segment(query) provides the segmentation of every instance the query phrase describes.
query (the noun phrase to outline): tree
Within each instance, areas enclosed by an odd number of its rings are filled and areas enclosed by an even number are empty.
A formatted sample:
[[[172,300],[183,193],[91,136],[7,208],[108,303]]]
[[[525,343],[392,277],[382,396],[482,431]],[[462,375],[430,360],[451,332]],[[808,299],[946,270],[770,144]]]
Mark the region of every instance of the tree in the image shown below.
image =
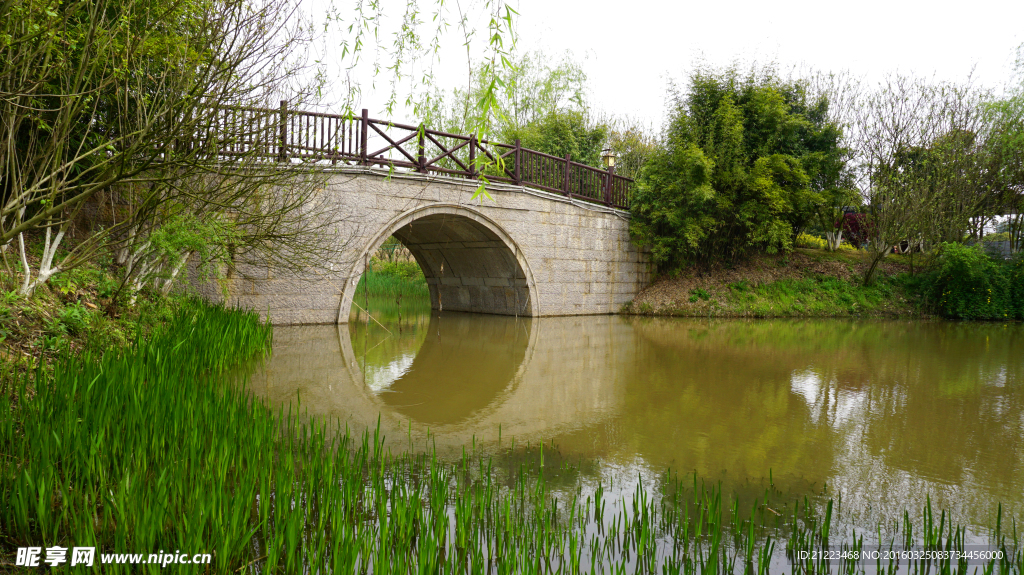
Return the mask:
[[[864,276],[865,283],[871,283],[879,262],[904,240],[925,248],[944,242],[962,242],[971,230],[978,238],[985,221],[998,211],[1007,187],[1012,187],[1007,153],[1000,126],[986,110],[987,93],[976,89],[968,83],[934,83],[903,76],[890,76],[866,97],[856,113],[855,135],[856,161],[871,231],[868,246],[873,256]]]
[[[255,143],[267,134],[228,131],[229,110],[264,105],[289,85],[300,103],[312,92],[293,89],[302,65],[295,63],[295,46],[307,41],[304,30],[291,22],[295,7],[286,1],[242,2],[238,1],[146,3],[129,0],[108,0],[59,3],[41,0],[13,8],[21,18],[5,22],[5,57],[0,75],[0,104],[3,108],[3,148],[0,152],[0,188],[4,193],[0,216],[0,244],[5,245],[17,237],[24,276],[22,293],[29,293],[57,272],[78,265],[110,241],[116,241],[145,214],[159,213],[151,208],[184,193],[183,182],[201,180],[208,183],[200,189],[237,188],[240,181],[272,183],[309,171],[300,166],[270,171],[251,169],[267,162],[259,152],[265,141],[227,162],[223,153],[237,139]],[[56,261],[57,250],[87,200],[116,187],[119,195],[132,194],[120,203],[131,207],[115,225],[96,230]],[[26,258],[24,233],[43,229],[45,252],[34,275]],[[208,194],[205,199],[193,195],[193,202],[223,200],[223,194]]]
[[[581,67],[568,56],[553,65],[547,63],[551,60],[539,51],[511,58],[511,72],[494,93],[497,107],[502,113],[486,117],[472,104],[486,98],[486,91],[490,85],[485,66],[472,66],[468,87],[447,92],[438,90],[421,95],[417,108],[421,121],[425,126],[453,133],[475,134],[478,138],[507,143],[519,140],[524,147],[560,157],[571,156],[574,161],[600,166],[600,154],[608,134],[607,125],[592,116],[586,96],[586,76]]]
[[[1015,69],[1017,85],[1009,91],[1006,97],[985,103],[985,111],[994,128],[990,132],[990,137],[993,142],[993,163],[999,169],[990,170],[990,174],[998,177],[998,182],[993,185],[993,193],[997,197],[995,214],[1005,217],[999,225],[1001,229],[1009,234],[1012,252],[1024,251],[1024,43],[1018,47],[1018,56]]]
[[[573,161],[593,166],[601,166],[601,153],[609,131],[605,125],[593,122],[585,112],[573,110],[555,110],[521,128],[505,130],[501,138],[507,142],[520,141],[523,147],[559,157],[571,157]]]
[[[647,162],[658,150],[658,141],[653,129],[634,119],[627,118],[614,118],[608,121],[608,130],[607,147],[617,155],[615,169],[617,174],[635,180],[639,177],[643,167]]]
[[[681,265],[734,259],[755,250],[770,253],[791,250],[795,236],[810,222],[828,195],[844,187],[845,151],[838,145],[843,131],[828,117],[828,99],[825,95],[810,96],[805,81],[781,81],[770,67],[741,76],[735,69],[717,70],[698,69],[691,75],[687,91],[673,91],[670,118],[662,149],[654,154],[642,172],[638,192],[632,200],[631,232],[636,241],[652,246],[654,262],[665,269]]]
[[[286,162],[274,165],[267,152],[274,148],[276,115],[265,113],[285,95],[292,107],[313,104],[321,86],[307,79],[306,52],[315,36],[293,0],[172,0],[166,3],[141,0],[0,0],[4,20],[0,27],[0,245],[7,268],[7,248],[17,239],[23,275],[22,293],[29,293],[57,273],[76,266],[104,247],[116,247],[124,254],[148,244],[147,235],[179,220],[161,217],[190,209],[190,222],[224,220],[236,228],[243,244],[259,251],[258,260],[289,266],[322,262],[326,236],[299,237],[312,232],[309,221],[331,222],[332,213],[318,219],[309,210],[325,207],[313,201],[319,183],[308,166]],[[93,232],[65,253],[58,251],[84,204],[101,193],[117,198],[122,210],[116,222]],[[484,76],[494,83],[496,62],[505,52],[504,42],[511,34],[512,11],[495,1],[487,2],[490,51]],[[401,76],[401,62],[418,43],[416,1],[408,0],[404,32],[394,53],[396,78]],[[380,21],[362,11],[348,27],[356,41],[343,49],[349,55],[361,52],[364,34]],[[41,233],[44,237],[43,256],[34,269],[25,251],[26,233]],[[278,255],[281,237],[290,238],[290,247],[312,248],[311,253],[285,247],[288,257]],[[485,116],[493,112],[486,88],[480,109]],[[276,189],[280,193],[273,199],[260,190]]]

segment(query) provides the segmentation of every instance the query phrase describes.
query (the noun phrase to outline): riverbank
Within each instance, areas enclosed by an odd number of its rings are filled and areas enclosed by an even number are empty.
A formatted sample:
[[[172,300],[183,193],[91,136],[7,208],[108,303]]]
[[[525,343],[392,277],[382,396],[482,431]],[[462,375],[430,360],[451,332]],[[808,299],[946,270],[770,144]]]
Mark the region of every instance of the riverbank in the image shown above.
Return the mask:
[[[658,278],[621,310],[625,314],[701,317],[737,317],[770,318],[797,317],[929,317],[907,284],[911,263],[907,256],[889,256],[880,265],[876,281],[870,287],[862,284],[863,271],[868,265],[866,253],[851,251],[829,252],[815,249],[797,248],[792,253],[755,256],[743,262],[706,268],[688,268],[674,275]]]
[[[129,306],[117,292],[120,283],[110,267],[100,262],[88,262],[80,267],[54,276],[49,282],[39,287],[29,296],[20,295],[18,279],[0,269],[0,380],[14,378],[21,373],[33,373],[40,364],[47,370],[62,353],[90,353],[98,356],[108,349],[126,347],[130,342],[146,339],[172,319],[174,311],[186,298],[180,294],[163,295],[146,289],[138,293],[134,303]]]

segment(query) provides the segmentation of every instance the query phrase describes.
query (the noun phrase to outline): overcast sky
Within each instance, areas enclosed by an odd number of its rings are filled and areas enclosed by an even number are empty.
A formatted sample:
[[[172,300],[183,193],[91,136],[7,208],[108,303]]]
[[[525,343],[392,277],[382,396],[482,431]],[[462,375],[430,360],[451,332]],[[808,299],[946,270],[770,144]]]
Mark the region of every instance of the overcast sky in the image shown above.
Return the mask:
[[[663,119],[666,87],[670,79],[681,80],[699,59],[718,67],[732,63],[775,62],[783,69],[798,67],[829,71],[846,71],[875,80],[891,70],[951,80],[965,80],[972,71],[977,84],[1001,89],[1010,81],[1018,46],[1024,43],[1024,1],[986,0],[952,3],[893,0],[863,0],[859,2],[826,2],[805,0],[705,2],[608,1],[566,2],[555,0],[511,0],[510,4],[518,10],[518,47],[520,51],[543,50],[556,58],[569,49],[589,75],[592,106],[609,114],[634,116],[659,127]],[[449,32],[435,75],[437,86],[446,88],[466,83],[466,62],[460,34]],[[374,113],[383,104],[385,90],[364,90],[363,103]],[[464,8],[480,7],[462,0]]]

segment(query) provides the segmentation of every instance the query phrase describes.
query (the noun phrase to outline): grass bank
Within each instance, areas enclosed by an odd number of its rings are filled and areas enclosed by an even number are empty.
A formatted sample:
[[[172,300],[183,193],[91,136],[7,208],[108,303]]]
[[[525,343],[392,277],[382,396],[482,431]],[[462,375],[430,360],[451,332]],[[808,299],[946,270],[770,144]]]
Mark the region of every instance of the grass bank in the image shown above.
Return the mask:
[[[53,370],[24,375],[7,387],[0,400],[0,548],[9,567],[19,546],[97,547],[97,562],[106,553],[175,554],[211,553],[211,565],[174,565],[177,573],[634,573],[764,573],[793,570],[786,562],[831,545],[857,551],[872,541],[841,531],[842,503],[828,494],[781,494],[767,481],[762,494],[740,500],[695,477],[665,473],[657,480],[622,486],[580,484],[550,488],[556,478],[570,476],[571,465],[543,446],[505,446],[496,457],[478,454],[468,445],[459,461],[442,460],[429,451],[393,453],[384,449],[380,435],[332,434],[328,422],[311,421],[255,403],[230,373],[268,353],[272,331],[255,316],[186,299],[177,306],[170,321],[147,338],[103,354],[62,352]],[[934,551],[967,551],[971,540],[951,518],[928,509],[908,511],[904,524],[878,526],[882,545],[897,549],[918,545]],[[1024,563],[1015,524],[996,515],[984,539],[1003,556],[981,562],[981,572],[1021,573]],[[944,573],[968,573],[980,564],[948,559],[932,563]],[[159,572],[157,565],[107,565],[103,573]],[[840,573],[859,572],[862,563],[831,563]],[[880,572],[891,573],[908,562],[882,562]],[[822,570],[823,561],[804,562],[804,570]],[[94,572],[79,565],[70,572]]]
[[[391,262],[378,260],[374,257],[368,269],[361,278],[356,291],[357,296],[367,292],[370,297],[396,297],[429,298],[429,293],[425,278],[421,269],[414,261],[406,262],[401,261]]]
[[[892,256],[883,261],[876,282],[870,286],[862,285],[863,270],[868,264],[865,253],[850,251],[828,252],[823,250],[799,248],[788,254],[754,257],[745,262],[702,269],[692,268],[656,280],[623,309],[623,313],[707,317],[919,317],[926,316],[906,277],[912,263],[906,256]]]
[[[110,266],[99,261],[54,276],[48,283],[41,286],[30,296],[19,295],[19,284],[13,275],[0,270],[0,380],[16,378],[17,374],[32,373],[40,365],[50,370],[57,357],[66,352],[100,354],[107,349],[123,347],[134,341],[147,338],[172,319],[175,307],[183,297],[177,294],[166,296],[146,290],[139,293],[134,305],[126,305],[124,296],[113,301],[119,282]]]

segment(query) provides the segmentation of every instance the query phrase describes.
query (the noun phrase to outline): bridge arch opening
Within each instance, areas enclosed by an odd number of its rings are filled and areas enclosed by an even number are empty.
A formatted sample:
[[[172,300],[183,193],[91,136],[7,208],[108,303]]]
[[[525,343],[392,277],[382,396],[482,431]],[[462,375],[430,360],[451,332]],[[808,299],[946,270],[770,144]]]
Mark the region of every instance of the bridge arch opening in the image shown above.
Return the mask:
[[[529,265],[519,247],[501,227],[475,210],[459,205],[436,204],[406,212],[388,224],[368,244],[354,263],[350,279],[346,284],[339,312],[338,323],[347,323],[358,283],[372,255],[388,237],[394,236],[408,249],[423,272],[430,292],[431,307],[436,310],[523,316],[538,316],[536,287]]]

